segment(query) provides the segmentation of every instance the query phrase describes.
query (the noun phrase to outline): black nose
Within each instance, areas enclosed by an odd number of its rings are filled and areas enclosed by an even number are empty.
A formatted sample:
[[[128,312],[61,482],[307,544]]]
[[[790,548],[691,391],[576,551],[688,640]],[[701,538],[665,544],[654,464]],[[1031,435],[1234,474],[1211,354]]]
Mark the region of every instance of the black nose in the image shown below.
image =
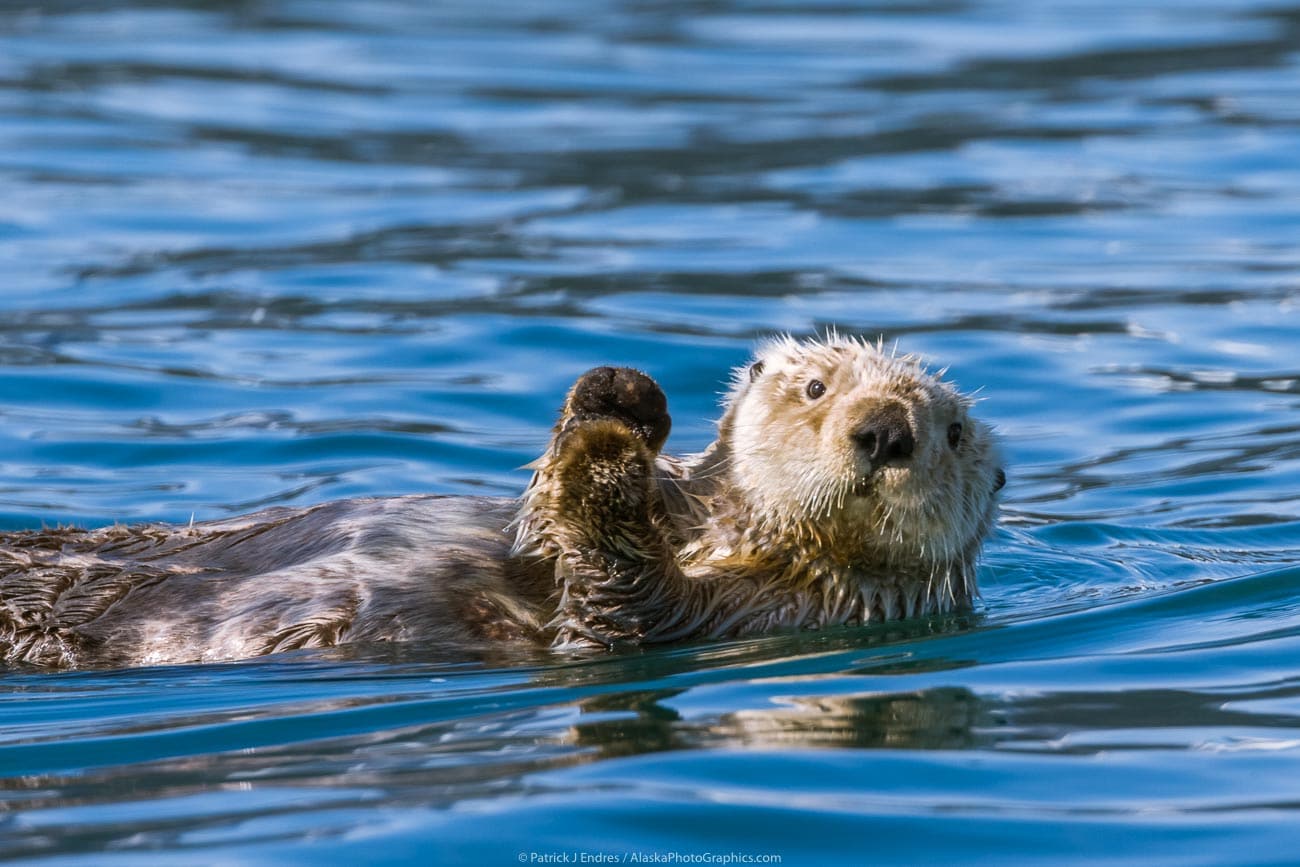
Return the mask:
[[[901,405],[889,404],[871,413],[853,433],[852,437],[861,453],[866,456],[873,469],[892,463],[902,461],[911,457],[915,446],[914,436],[906,414]]]

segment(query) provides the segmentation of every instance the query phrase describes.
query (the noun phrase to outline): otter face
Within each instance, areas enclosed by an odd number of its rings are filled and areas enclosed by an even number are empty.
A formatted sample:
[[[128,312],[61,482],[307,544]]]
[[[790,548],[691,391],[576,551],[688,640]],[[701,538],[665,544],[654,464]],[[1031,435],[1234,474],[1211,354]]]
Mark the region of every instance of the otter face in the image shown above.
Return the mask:
[[[972,559],[995,516],[997,492],[1005,481],[990,428],[969,414],[973,402],[911,357],[898,357],[855,339],[832,335],[817,341],[776,340],[761,347],[751,365],[736,372],[721,427],[721,438],[730,445],[732,481],[742,490],[757,518],[778,528],[800,525],[851,557],[865,549],[935,562]]]

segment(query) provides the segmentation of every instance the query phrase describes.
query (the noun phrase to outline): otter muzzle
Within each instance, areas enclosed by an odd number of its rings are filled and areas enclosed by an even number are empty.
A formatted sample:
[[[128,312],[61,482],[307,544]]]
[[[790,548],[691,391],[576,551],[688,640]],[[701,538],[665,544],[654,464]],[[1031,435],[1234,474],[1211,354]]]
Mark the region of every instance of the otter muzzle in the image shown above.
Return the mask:
[[[905,410],[897,404],[888,404],[872,412],[851,434],[857,450],[866,460],[873,472],[881,467],[902,465],[910,461],[915,448],[915,438]]]

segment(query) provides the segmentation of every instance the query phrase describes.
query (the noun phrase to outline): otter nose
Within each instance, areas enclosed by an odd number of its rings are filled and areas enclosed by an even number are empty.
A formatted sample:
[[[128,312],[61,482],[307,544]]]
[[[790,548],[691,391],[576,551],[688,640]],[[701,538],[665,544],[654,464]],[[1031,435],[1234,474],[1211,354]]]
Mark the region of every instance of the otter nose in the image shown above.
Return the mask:
[[[914,436],[906,414],[901,406],[889,404],[871,413],[851,435],[861,453],[867,458],[873,470],[888,464],[904,461],[912,456],[915,445]]]

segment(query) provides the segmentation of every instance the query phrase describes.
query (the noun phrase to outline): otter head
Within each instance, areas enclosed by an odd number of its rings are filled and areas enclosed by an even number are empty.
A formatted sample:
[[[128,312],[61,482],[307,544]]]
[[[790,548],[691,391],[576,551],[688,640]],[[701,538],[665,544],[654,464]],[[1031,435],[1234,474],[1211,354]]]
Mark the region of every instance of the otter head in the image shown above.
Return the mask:
[[[823,340],[776,339],[760,347],[752,363],[736,371],[720,428],[720,440],[729,458],[729,476],[760,532],[814,541],[839,561],[938,567],[971,565],[996,514],[997,493],[1005,480],[990,428],[970,415],[972,401],[911,357],[900,357],[859,340],[831,334]]]

